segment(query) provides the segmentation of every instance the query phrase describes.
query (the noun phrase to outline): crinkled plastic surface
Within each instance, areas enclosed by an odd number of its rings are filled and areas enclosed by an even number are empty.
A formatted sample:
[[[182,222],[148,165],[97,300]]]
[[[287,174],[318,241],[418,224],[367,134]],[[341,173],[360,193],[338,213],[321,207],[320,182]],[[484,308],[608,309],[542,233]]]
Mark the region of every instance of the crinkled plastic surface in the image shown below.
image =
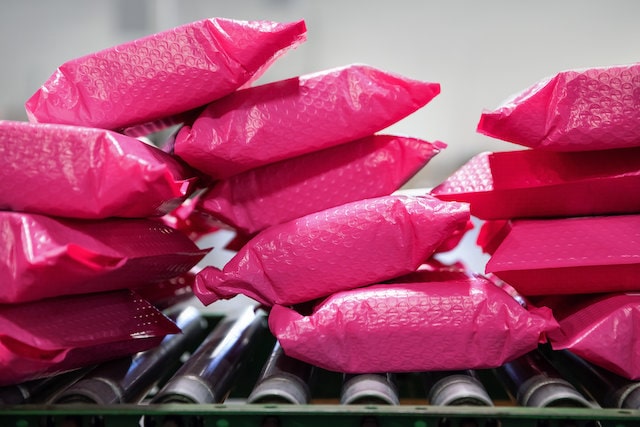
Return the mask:
[[[486,273],[493,273],[524,295],[582,294],[589,293],[625,291],[640,291],[640,215],[617,215],[538,220],[511,220],[509,231],[486,264]]]
[[[526,310],[502,290],[482,277],[468,277],[438,282],[376,285],[336,293],[316,305],[311,314],[305,316],[290,308],[279,305],[273,307],[269,316],[269,327],[287,355],[328,370],[351,373],[425,371],[438,370],[453,370],[496,367],[535,348],[545,339],[543,334],[558,327],[549,310],[543,307]]]
[[[548,301],[561,328],[548,334],[552,348],[557,350],[568,349],[573,353],[597,365],[630,379],[640,380],[640,361],[637,356],[640,352],[640,332],[637,326],[640,322],[640,294],[626,294],[614,293],[614,294],[561,297]]]
[[[221,227],[228,228],[225,224],[220,221],[209,214],[198,208],[203,192],[200,190],[191,197],[185,200],[182,204],[172,211],[161,218],[163,223],[188,235],[191,240],[196,241],[206,235],[214,232],[220,229]]]
[[[199,207],[244,234],[251,235],[270,226],[282,223],[315,212],[358,200],[388,195],[400,188],[434,156],[446,147],[445,143],[437,142],[431,143],[420,139],[389,135],[374,135],[356,141],[256,168],[218,182],[203,196]]]
[[[201,260],[208,251],[200,249],[185,235],[156,221],[143,219],[111,219],[88,221],[57,219],[41,215],[5,211],[0,213],[0,233],[3,237],[0,248],[0,303],[22,302],[57,296],[138,287],[176,277],[188,271]]]
[[[196,275],[195,294],[205,304],[243,294],[264,304],[292,304],[309,301],[338,291],[384,281],[413,271],[428,258],[454,231],[465,227],[469,218],[468,205],[454,202],[444,202],[430,196],[386,196],[356,201],[267,228],[252,239],[220,270],[214,267],[206,267]]]
[[[177,207],[190,193],[197,180],[196,172],[161,150],[136,139],[106,130],[54,124],[34,124],[23,122],[0,121],[0,209],[31,212],[63,217],[92,219],[112,217],[146,217],[162,215]]]
[[[223,178],[270,163],[327,148],[369,136],[397,122],[425,105],[440,92],[439,83],[421,82],[364,65],[355,64],[240,90],[209,105],[191,126],[184,126],[176,136],[175,153],[196,168],[215,178]]]
[[[561,153],[536,150],[524,150],[478,154],[430,192],[443,200],[456,200],[470,203],[471,214],[482,219],[507,219],[521,217],[581,216],[640,212],[640,197],[633,197],[640,187],[640,147],[602,151]]]
[[[281,23],[266,21],[242,21],[219,18],[211,18],[190,23],[87,55],[64,63],[25,104],[30,121],[80,125],[110,129],[119,129],[182,113],[220,98],[259,77],[274,60],[288,50],[302,43],[306,38],[306,27],[304,21]]]
[[[495,110],[482,113],[477,129],[480,133],[506,141],[534,148],[556,151],[585,151],[640,146],[640,62],[634,64],[563,71],[554,76],[540,81],[508,100]]]
[[[114,291],[106,293],[60,297],[35,302],[0,306],[0,385],[7,385],[44,377],[91,365],[149,349],[159,344],[166,335],[179,333],[178,327],[160,312],[131,291]]]

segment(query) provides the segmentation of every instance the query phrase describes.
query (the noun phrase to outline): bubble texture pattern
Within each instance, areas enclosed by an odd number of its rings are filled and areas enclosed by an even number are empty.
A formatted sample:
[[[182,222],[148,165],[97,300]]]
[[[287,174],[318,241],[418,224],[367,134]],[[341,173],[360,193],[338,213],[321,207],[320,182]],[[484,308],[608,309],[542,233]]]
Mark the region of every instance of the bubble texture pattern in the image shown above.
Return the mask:
[[[106,293],[82,295],[49,299],[35,302],[0,306],[0,385],[14,384],[100,363],[109,360],[143,351],[157,346],[166,335],[179,333],[177,326],[159,311],[132,292],[124,290]]]
[[[204,304],[209,304],[218,299],[230,298],[238,294],[243,294],[264,304],[292,304],[309,301],[338,291],[384,281],[413,271],[423,262],[455,231],[466,227],[469,216],[468,205],[455,202],[444,202],[430,196],[385,196],[348,203],[267,228],[252,239],[220,270],[214,267],[206,267],[197,274],[194,292]]]
[[[358,200],[388,195],[397,190],[421,169],[434,156],[447,146],[442,142],[431,143],[414,138],[389,135],[374,135],[359,140],[316,152],[285,160],[247,171],[218,182],[203,196],[200,208],[244,234],[251,235],[270,226],[282,223],[312,213]]]
[[[483,112],[477,128],[478,132],[495,138],[529,147],[555,151],[585,151],[640,146],[640,62],[634,64],[563,71],[550,78],[543,79],[505,102],[495,110]]]
[[[274,60],[306,39],[306,27],[304,22],[278,23],[267,21],[241,21],[219,18],[211,18],[187,24],[81,57],[64,63],[25,104],[30,121],[78,125],[116,130],[185,112],[220,98],[259,77]]]
[[[270,328],[287,355],[328,370],[349,373],[398,372],[487,368],[495,367],[537,348],[539,342],[544,341],[544,333],[558,327],[549,310],[545,308],[526,310],[510,296],[485,278],[472,277],[437,282],[377,285],[336,293],[316,305],[310,315],[305,316],[287,307],[277,305],[272,308],[269,318]]]
[[[22,122],[0,121],[0,209],[22,211],[63,217],[93,219],[112,217],[146,217],[163,215],[175,208],[189,195],[196,181],[196,172],[161,150],[133,138],[105,130],[64,125],[46,124],[33,124]]]
[[[157,221],[142,219],[105,219],[93,221],[67,220],[41,215],[5,211],[0,213],[0,281],[3,285],[0,291],[0,303],[12,303],[30,301],[63,295],[77,294],[138,287],[173,278],[187,272],[203,258],[207,251],[199,249],[187,236]]]
[[[420,82],[364,65],[354,64],[237,91],[221,100],[209,104],[191,126],[184,126],[176,136],[175,153],[192,166],[215,178],[223,178],[270,163],[327,148],[369,136],[391,125],[422,107],[440,92],[439,83]]]
[[[640,291],[640,215],[619,215],[537,220],[511,220],[509,231],[486,264],[486,272],[495,274],[523,295],[548,295],[627,291]]]
[[[485,152],[475,156],[432,190],[431,194],[444,200],[452,200],[470,203],[472,215],[485,220],[506,219],[524,217],[560,217],[633,213],[640,212],[640,198],[631,196],[640,190],[640,147],[583,152],[553,152],[538,150],[521,150],[491,153]]]

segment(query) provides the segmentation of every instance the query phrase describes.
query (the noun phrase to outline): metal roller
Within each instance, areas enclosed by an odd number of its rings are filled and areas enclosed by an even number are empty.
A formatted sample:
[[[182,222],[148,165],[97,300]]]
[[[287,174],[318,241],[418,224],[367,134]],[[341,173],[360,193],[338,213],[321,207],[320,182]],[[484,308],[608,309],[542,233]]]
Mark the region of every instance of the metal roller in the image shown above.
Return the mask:
[[[393,374],[387,373],[385,374],[346,374],[344,375],[340,398],[341,404],[368,404],[391,405],[399,405],[398,391]]]
[[[493,406],[492,400],[483,385],[473,370],[464,370],[460,371],[427,372],[423,374],[423,379],[427,393],[427,397],[431,405],[442,406],[457,406],[461,405],[480,406]]]

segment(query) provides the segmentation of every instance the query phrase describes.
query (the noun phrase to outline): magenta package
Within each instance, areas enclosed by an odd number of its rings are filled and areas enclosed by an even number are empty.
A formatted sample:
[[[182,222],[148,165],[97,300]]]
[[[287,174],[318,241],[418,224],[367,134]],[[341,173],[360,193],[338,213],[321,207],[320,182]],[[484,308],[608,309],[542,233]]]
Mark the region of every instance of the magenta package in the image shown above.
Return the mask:
[[[556,151],[585,151],[640,146],[640,63],[634,64],[563,71],[554,76],[540,81],[509,99],[495,110],[483,112],[477,128],[480,133],[506,141],[534,148]]]
[[[613,293],[613,294],[563,297],[542,300],[549,303],[561,328],[548,334],[552,348],[558,350],[567,349],[594,364],[600,366],[627,378],[636,380],[640,380],[640,332],[637,327],[640,322],[640,294]]]
[[[220,98],[259,77],[274,60],[289,49],[298,45],[306,39],[306,27],[304,22],[280,23],[265,21],[241,21],[219,18],[211,18],[187,24],[78,58],[63,64],[25,104],[30,121],[79,125],[116,130],[185,112]]]
[[[510,222],[508,232],[486,264],[486,273],[492,273],[512,286],[523,295],[581,294],[603,292],[632,291],[640,290],[640,247],[637,243],[640,238],[640,215],[617,215],[538,220],[514,220]]]
[[[89,366],[149,349],[158,345],[166,335],[178,333],[180,329],[160,312],[131,291],[114,291],[105,293],[61,297],[21,304],[0,305],[0,385],[7,385],[53,375],[75,369]]]
[[[469,218],[468,206],[462,203],[444,202],[430,196],[385,196],[348,203],[267,228],[252,239],[220,270],[209,265],[196,275],[195,293],[204,304],[242,294],[266,305],[281,304],[285,305],[309,301],[338,291],[376,283],[411,272],[429,258],[433,253],[454,231],[465,227]]]
[[[34,124],[23,122],[0,121],[0,209],[22,211],[65,217],[93,219],[111,217],[145,217],[163,215],[178,206],[189,194],[197,181],[196,172],[168,154],[137,139],[106,130],[53,124]]]
[[[201,260],[208,251],[199,249],[189,238],[180,232],[153,220],[141,219],[108,219],[96,221],[58,219],[41,215],[5,211],[0,213],[1,240],[0,251],[0,303],[22,302],[63,295],[105,291],[114,289],[133,288],[166,280],[187,272]]]
[[[335,293],[317,304],[309,315],[303,315],[293,309],[279,305],[273,307],[268,318],[270,328],[287,355],[328,370],[351,373],[426,371],[493,368],[532,350],[545,340],[545,333],[558,327],[549,310],[545,307],[526,310],[510,296],[485,278],[476,276],[428,283],[381,284]]]
[[[640,147],[599,151],[562,153],[537,150],[522,150],[491,153],[487,152],[478,154],[430,192],[441,199],[469,202],[472,215],[482,219],[505,219],[525,217],[581,216],[640,212],[640,197],[631,197],[640,189]]]
[[[202,198],[200,208],[243,234],[251,235],[270,226],[288,221],[308,214],[358,200],[388,195],[397,190],[419,171],[430,159],[446,147],[445,143],[437,142],[432,143],[413,138],[388,135],[373,135],[356,141],[263,166],[238,174],[216,183]]]
[[[175,153],[192,166],[217,179],[224,178],[266,164],[327,148],[369,136],[397,122],[425,105],[440,92],[439,83],[421,82],[364,65],[355,64],[240,90],[222,99],[209,104],[191,126],[185,125],[176,136]]]
[[[509,220],[488,220],[483,222],[478,233],[476,242],[483,252],[489,254],[493,254],[497,248],[509,232],[511,225]]]

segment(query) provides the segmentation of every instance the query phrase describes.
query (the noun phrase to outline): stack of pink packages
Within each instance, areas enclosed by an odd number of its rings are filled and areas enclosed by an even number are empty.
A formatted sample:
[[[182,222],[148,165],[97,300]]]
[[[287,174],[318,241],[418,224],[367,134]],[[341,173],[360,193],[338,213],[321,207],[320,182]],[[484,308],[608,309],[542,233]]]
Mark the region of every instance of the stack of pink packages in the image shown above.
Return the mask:
[[[135,137],[192,118],[206,105],[254,82],[276,58],[305,40],[306,29],[303,21],[285,24],[263,21],[249,22],[215,18],[195,22],[81,57],[63,64],[25,104],[30,122],[0,121],[0,226],[3,238],[0,247],[0,323],[4,325],[0,333],[0,384],[4,385],[47,376],[145,350],[158,344],[165,335],[178,332],[176,325],[157,310],[194,281],[194,268],[210,250],[200,249],[187,234],[168,225],[164,218],[186,203],[207,178],[179,158]]]
[[[640,365],[629,362],[628,356],[637,353],[640,337],[632,326],[640,309],[640,301],[634,293],[640,290],[640,196],[640,64],[565,71],[538,83],[518,94],[494,111],[483,113],[478,126],[479,133],[529,147],[523,150],[478,154],[430,193],[442,200],[468,202],[472,214],[485,221],[477,242],[490,256],[485,272],[493,274],[533,301],[540,300],[553,309],[561,328],[548,335],[553,349],[567,349],[592,362],[629,378],[640,379]]]

